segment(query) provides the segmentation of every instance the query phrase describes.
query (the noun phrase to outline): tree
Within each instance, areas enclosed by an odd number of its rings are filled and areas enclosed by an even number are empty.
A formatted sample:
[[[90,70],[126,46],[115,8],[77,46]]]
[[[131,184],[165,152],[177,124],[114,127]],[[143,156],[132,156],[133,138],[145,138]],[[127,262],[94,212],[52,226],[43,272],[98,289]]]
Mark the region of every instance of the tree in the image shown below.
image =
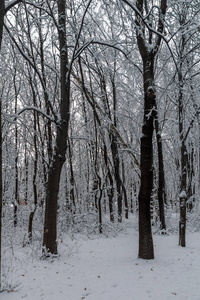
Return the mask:
[[[154,76],[155,58],[158,52],[161,42],[161,36],[164,29],[164,22],[167,5],[167,0],[161,0],[159,7],[150,6],[146,1],[140,0],[136,1],[136,6],[132,5],[129,1],[123,0],[125,3],[135,11],[136,16],[135,25],[136,23],[137,42],[143,65],[144,113],[141,142],[141,154],[140,158],[141,172],[141,183],[139,195],[139,257],[145,259],[153,259],[154,257],[153,243],[151,230],[150,209],[150,203],[153,185],[153,150],[152,139],[154,128],[154,118],[156,107],[156,96]]]
[[[65,159],[67,144],[68,131],[70,115],[70,78],[72,69],[72,65],[76,56],[76,51],[78,51],[78,43],[82,28],[85,15],[92,1],[90,0],[87,5],[84,11],[80,27],[76,41],[74,47],[73,54],[70,61],[69,58],[67,43],[66,20],[66,0],[57,0],[58,18],[58,24],[57,24],[59,44],[60,62],[60,107],[59,116],[56,122],[57,126],[56,131],[56,140],[54,153],[51,161],[48,176],[46,201],[45,214],[44,233],[43,246],[48,253],[57,254],[57,207],[59,188],[61,172]]]
[[[2,232],[2,207],[3,203],[2,190],[2,138],[1,123],[2,125],[1,115],[2,111],[1,110],[2,107],[1,102],[1,97],[0,99],[0,292],[1,290],[1,254],[2,250],[1,247],[1,242],[2,236],[1,238]],[[20,2],[22,1],[20,0],[11,1],[5,8],[5,0],[0,0],[0,52],[1,50],[2,41],[3,33],[3,29],[4,19],[5,13],[11,9],[14,6]]]

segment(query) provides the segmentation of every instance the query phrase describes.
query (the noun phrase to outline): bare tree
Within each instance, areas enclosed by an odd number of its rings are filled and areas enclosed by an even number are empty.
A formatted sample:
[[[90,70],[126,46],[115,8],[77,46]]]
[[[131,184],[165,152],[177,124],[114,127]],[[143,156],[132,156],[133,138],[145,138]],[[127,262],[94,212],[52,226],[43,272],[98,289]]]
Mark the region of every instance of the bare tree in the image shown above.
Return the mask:
[[[2,236],[1,238],[2,232],[2,206],[3,202],[2,191],[2,133],[1,122],[2,124],[1,115],[2,111],[1,110],[2,107],[1,102],[1,98],[0,101],[0,292],[2,288],[1,285],[1,255],[2,249],[1,242]],[[0,0],[0,50],[1,52],[2,39],[3,35],[3,31],[4,17],[6,12],[21,1],[21,0],[12,1],[9,3],[8,4],[6,8],[5,7],[5,0]]]
[[[77,46],[83,25],[84,18],[91,2],[91,0],[88,3],[84,11],[80,27],[73,50],[72,58],[70,60],[69,57],[67,43],[66,20],[66,0],[57,0],[58,16],[58,23],[57,25],[59,41],[60,61],[60,106],[59,116],[56,121],[57,126],[55,148],[53,156],[51,161],[48,175],[47,188],[46,202],[45,215],[44,232],[43,247],[49,252],[53,254],[57,254],[57,208],[58,196],[61,172],[65,159],[67,144],[68,131],[70,115],[70,79],[72,68],[72,64],[76,57],[76,52],[81,53]]]
[[[156,106],[156,95],[154,74],[155,58],[158,52],[161,42],[161,36],[164,29],[164,22],[167,5],[167,0],[160,0],[160,5],[155,7],[150,5],[147,1],[139,0],[136,1],[136,5],[132,5],[129,1],[124,0],[122,1],[134,10],[136,15],[136,21],[135,19],[138,46],[143,64],[144,113],[141,142],[141,155],[140,159],[141,171],[141,183],[139,195],[139,257],[145,259],[153,259],[154,257],[153,243],[151,230],[150,209],[150,203],[153,185],[153,150],[152,139],[154,128],[154,118]]]

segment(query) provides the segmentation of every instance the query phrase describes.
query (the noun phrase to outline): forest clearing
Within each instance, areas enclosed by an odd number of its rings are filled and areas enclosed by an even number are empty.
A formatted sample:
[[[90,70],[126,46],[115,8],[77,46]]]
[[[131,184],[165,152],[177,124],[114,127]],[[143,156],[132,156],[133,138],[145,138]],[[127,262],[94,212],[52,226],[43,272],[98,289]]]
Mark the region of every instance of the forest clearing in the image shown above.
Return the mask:
[[[189,230],[187,237],[188,246],[185,248],[178,246],[178,234],[173,231],[178,222],[178,217],[172,217],[174,227],[168,235],[164,235],[157,233],[153,235],[155,255],[157,257],[153,260],[146,260],[138,259],[137,255],[138,249],[138,241],[137,220],[131,217],[131,221],[125,221],[123,225],[112,229],[109,236],[103,235],[95,235],[89,236],[85,233],[79,234],[65,234],[59,238],[59,245],[58,245],[60,256],[54,259],[50,258],[46,261],[39,258],[40,250],[38,243],[34,243],[23,248],[18,246],[13,249],[7,249],[4,255],[3,264],[5,264],[6,279],[8,291],[3,292],[0,296],[0,300],[19,300],[23,299],[30,300],[78,300],[84,299],[89,300],[129,300],[134,299],[139,300],[158,299],[167,300],[199,300],[200,282],[200,261],[199,257],[200,245],[199,232],[193,232]]]

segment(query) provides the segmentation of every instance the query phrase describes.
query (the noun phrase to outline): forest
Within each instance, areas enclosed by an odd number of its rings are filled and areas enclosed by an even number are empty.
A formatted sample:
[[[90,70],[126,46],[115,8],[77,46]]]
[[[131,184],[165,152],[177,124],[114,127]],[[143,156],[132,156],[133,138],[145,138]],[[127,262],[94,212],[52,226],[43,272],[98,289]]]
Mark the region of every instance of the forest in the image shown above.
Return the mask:
[[[0,192],[0,291],[13,290],[7,275],[8,258],[20,249],[33,249],[34,256],[43,261],[55,261],[61,257],[60,243],[66,243],[70,236],[72,241],[80,235],[90,238],[112,238],[129,228],[132,221],[137,234],[136,258],[146,261],[156,258],[154,238],[167,239],[170,234],[180,249],[190,247],[186,234],[200,231],[200,100],[200,2],[196,0],[45,0],[0,0]]]

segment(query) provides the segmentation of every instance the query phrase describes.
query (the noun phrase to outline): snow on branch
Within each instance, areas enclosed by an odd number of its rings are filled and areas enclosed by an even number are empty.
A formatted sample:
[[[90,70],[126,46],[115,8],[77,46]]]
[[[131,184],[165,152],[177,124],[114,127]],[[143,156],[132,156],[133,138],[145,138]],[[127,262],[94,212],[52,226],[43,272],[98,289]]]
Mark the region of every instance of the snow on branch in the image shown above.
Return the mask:
[[[77,75],[72,72],[72,74],[75,79],[82,88],[84,92],[89,103],[92,107],[93,108],[97,109],[100,113],[102,115],[106,118],[106,114],[95,100],[93,96],[84,84],[84,83]],[[130,148],[126,143],[120,134],[116,127],[112,122],[111,120],[108,120],[109,125],[110,129],[120,142],[121,144],[132,157],[133,157],[135,165],[136,165],[139,170],[140,170],[140,164],[137,159],[132,150],[130,152]],[[140,177],[140,175],[138,172],[138,176]]]
[[[6,6],[5,9],[5,13],[6,13],[13,7],[17,4],[23,1],[21,0],[14,0],[10,1]]]
[[[14,118],[16,120],[23,112],[28,111],[35,111],[39,113],[45,117],[52,122],[56,123],[54,122],[56,122],[55,119],[54,119],[49,115],[47,114],[42,110],[34,106],[27,106],[23,108],[15,114],[8,114],[4,113],[5,116],[8,117]]]
[[[123,50],[116,46],[118,44],[116,43],[111,43],[103,41],[97,40],[93,40],[93,39],[89,41],[85,43],[85,44],[78,48],[74,57],[74,61],[78,56],[82,55],[81,54],[89,45],[94,44],[102,45],[110,48],[114,48],[114,49],[119,51],[120,52],[127,58],[128,58],[126,53]]]

